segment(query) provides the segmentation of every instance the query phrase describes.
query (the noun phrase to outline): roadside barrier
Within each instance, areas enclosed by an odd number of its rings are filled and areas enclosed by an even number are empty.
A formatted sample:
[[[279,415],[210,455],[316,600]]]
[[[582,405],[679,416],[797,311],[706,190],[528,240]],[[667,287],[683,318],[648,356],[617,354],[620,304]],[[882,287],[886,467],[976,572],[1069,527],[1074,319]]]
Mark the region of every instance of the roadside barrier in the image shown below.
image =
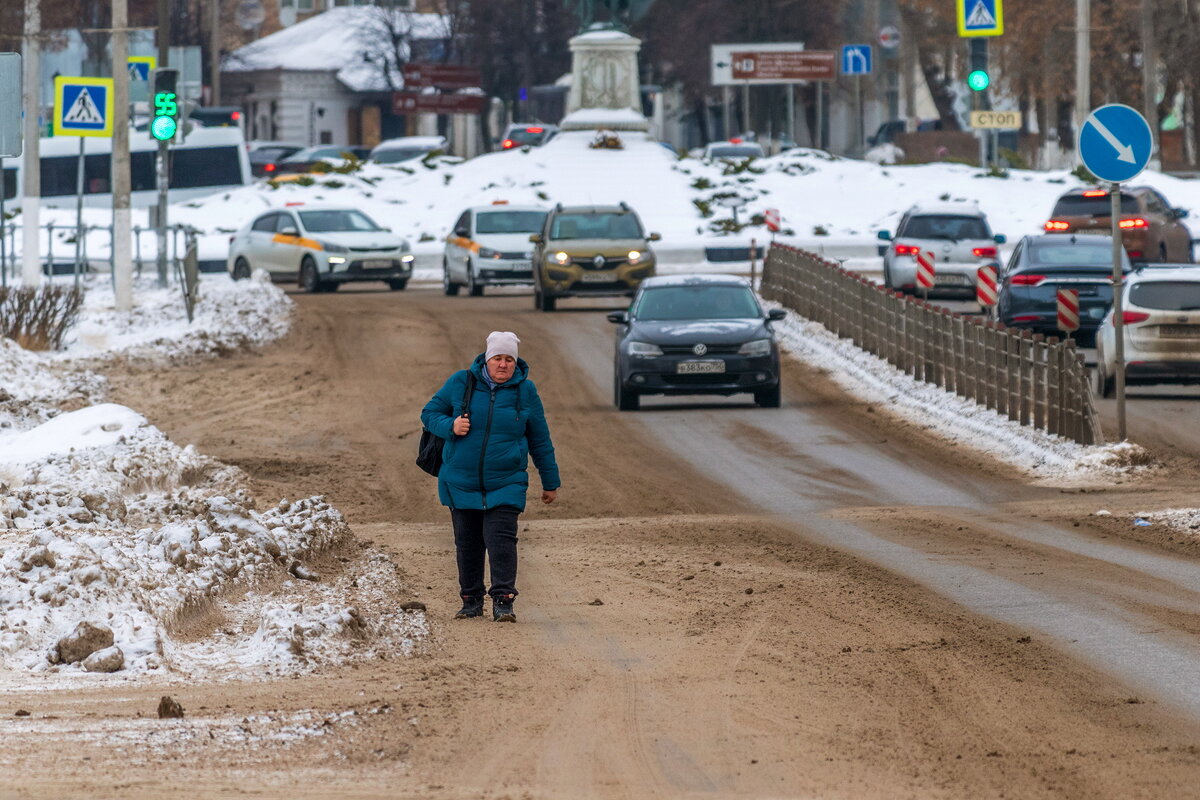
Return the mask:
[[[1030,426],[1088,445],[1102,443],[1103,439],[1082,354],[1073,340],[1061,340],[958,314],[918,299],[893,292],[812,253],[780,245],[772,245],[764,265],[761,293],[766,299],[775,300],[884,360],[916,379],[930,383],[1005,415],[1022,425]]]

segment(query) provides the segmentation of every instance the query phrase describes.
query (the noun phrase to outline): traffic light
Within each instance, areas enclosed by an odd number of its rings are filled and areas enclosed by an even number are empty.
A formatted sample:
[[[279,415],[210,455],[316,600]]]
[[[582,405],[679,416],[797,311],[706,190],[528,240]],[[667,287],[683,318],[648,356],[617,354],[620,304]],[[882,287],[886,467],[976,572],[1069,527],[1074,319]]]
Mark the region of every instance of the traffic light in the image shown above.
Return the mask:
[[[967,84],[970,89],[977,92],[981,92],[987,89],[990,84],[990,77],[986,70],[978,69],[971,71],[967,77]]]
[[[160,141],[170,141],[175,137],[179,126],[180,112],[180,104],[177,92],[178,69],[156,69],[154,73],[150,131],[152,137]]]
[[[970,71],[967,77],[967,85],[973,92],[982,92],[988,89],[990,82],[988,48],[986,39],[980,38],[975,38],[970,41],[969,63]]]

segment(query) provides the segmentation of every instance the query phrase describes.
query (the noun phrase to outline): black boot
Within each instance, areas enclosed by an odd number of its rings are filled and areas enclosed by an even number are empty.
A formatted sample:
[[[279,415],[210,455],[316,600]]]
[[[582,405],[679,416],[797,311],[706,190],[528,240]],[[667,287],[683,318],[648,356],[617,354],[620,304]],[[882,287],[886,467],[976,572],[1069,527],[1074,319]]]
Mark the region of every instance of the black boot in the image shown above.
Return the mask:
[[[483,616],[484,598],[480,596],[462,595],[463,605],[459,612],[455,616],[456,619],[461,619],[478,618]]]
[[[513,606],[515,595],[497,595],[492,598],[493,612],[493,620],[497,622],[516,622],[516,617]]]

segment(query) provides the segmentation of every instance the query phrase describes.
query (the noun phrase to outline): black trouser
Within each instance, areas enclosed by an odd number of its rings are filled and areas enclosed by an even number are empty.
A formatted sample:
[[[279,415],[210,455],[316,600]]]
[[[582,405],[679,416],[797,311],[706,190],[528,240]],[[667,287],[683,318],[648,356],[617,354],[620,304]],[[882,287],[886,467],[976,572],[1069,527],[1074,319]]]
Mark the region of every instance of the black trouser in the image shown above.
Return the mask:
[[[461,596],[481,597],[485,594],[484,583],[484,562],[486,553],[490,562],[491,578],[490,594],[494,597],[517,594],[515,583],[517,568],[517,532],[519,509],[510,505],[484,510],[467,510],[451,509],[454,532]]]

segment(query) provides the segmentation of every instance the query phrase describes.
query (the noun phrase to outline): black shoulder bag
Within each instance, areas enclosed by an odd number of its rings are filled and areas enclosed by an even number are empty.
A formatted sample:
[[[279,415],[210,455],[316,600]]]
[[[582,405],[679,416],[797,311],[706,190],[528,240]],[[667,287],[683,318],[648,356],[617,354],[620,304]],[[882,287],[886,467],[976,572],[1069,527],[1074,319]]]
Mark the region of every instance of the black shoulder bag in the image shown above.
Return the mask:
[[[415,463],[425,472],[436,477],[439,473],[443,463],[443,452],[445,441],[431,432],[427,429],[423,429],[419,442],[418,455]],[[471,401],[476,382],[476,378],[473,373],[469,373],[464,394],[462,408],[462,415],[469,417]]]

